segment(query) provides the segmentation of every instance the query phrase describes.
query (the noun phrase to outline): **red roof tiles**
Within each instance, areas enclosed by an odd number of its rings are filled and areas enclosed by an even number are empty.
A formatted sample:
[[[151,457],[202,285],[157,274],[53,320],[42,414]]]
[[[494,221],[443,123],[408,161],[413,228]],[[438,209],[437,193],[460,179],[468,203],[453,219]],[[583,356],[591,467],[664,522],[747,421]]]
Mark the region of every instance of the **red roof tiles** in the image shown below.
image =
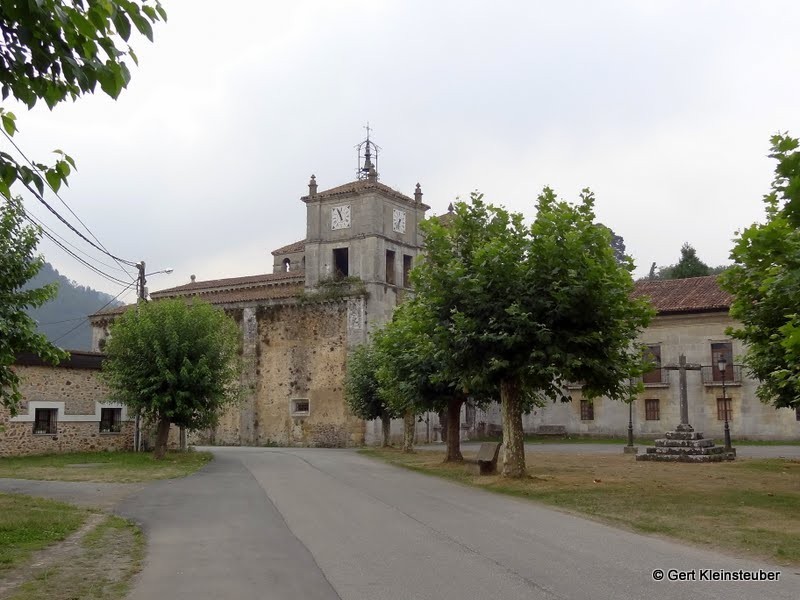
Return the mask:
[[[305,251],[305,246],[306,240],[304,239],[285,246],[272,251],[273,255],[287,254],[301,252]]]
[[[633,297],[649,297],[652,304],[659,314],[689,313],[698,312],[727,311],[730,307],[733,297],[719,287],[716,275],[685,279],[640,281],[636,283]]]

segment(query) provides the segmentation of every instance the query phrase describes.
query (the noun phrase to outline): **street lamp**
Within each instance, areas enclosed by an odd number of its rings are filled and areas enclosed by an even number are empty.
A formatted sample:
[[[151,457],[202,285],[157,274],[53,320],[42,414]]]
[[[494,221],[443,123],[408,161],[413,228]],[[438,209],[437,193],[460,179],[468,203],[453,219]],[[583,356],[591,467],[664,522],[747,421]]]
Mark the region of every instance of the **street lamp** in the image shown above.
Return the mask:
[[[728,404],[726,392],[726,375],[727,361],[724,355],[721,355],[718,361],[718,368],[721,374],[722,380],[723,405],[724,417],[724,431],[725,451],[731,451],[731,443],[728,413]]]
[[[633,395],[634,381],[633,379],[629,380],[630,390],[630,397],[628,398],[629,412],[629,420],[627,434],[628,432],[628,443],[623,449],[625,454],[637,454],[639,449],[634,446],[632,416],[632,407],[635,399]]]

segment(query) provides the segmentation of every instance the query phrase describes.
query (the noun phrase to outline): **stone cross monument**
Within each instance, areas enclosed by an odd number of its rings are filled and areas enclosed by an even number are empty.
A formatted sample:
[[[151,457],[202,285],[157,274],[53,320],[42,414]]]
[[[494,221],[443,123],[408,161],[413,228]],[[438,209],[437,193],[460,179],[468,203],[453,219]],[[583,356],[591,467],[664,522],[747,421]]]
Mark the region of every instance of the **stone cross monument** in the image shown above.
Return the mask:
[[[689,421],[687,378],[687,371],[701,371],[701,365],[687,363],[685,355],[681,354],[677,365],[669,365],[664,367],[667,371],[679,371],[680,422],[674,431],[666,431],[664,439],[655,440],[655,447],[647,448],[646,453],[637,456],[636,461],[667,461],[690,462],[717,462],[725,460],[732,460],[736,457],[734,452],[726,452],[724,448],[715,445],[712,439],[705,439],[702,432],[695,432]]]

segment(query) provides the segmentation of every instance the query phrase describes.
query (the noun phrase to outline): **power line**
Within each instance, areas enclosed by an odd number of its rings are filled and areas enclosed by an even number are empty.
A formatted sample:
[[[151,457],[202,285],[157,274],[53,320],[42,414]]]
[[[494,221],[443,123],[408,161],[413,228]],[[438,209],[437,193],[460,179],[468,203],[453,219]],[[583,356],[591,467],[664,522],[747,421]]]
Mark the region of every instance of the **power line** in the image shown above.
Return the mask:
[[[89,321],[89,317],[87,315],[82,321],[72,328],[51,342],[54,345],[59,341],[71,333],[79,328],[85,323]],[[129,284],[113,298],[101,307],[93,312],[97,313],[103,310],[118,298],[124,293],[132,286],[138,282],[134,281]]]
[[[128,274],[128,272],[122,269],[99,260],[71,243],[62,236],[61,236],[52,228],[30,213],[26,213],[30,220],[33,220],[39,226],[49,231],[53,235],[59,238],[63,242],[71,247],[76,251],[82,254],[90,259],[107,268],[110,269]]]
[[[121,263],[125,263],[131,266],[135,266],[135,263],[118,258],[111,254],[108,250],[91,230],[78,216],[58,193],[49,182],[45,176],[44,179],[45,182],[54,194],[69,211],[100,246],[99,249],[112,258],[127,275],[135,282],[135,277],[123,268]],[[11,137],[8,133],[3,130],[2,132],[6,138],[32,168],[41,174],[41,171],[27,156]],[[45,205],[76,233],[96,248],[98,247],[87,239],[68,223],[50,207],[45,202]],[[31,192],[32,191],[28,184],[25,184]],[[44,202],[40,196],[40,201]]]
[[[49,239],[68,254],[97,274],[114,283],[125,286],[132,285],[136,281],[129,283],[105,272],[91,264],[73,252],[53,236],[49,231],[42,229],[42,233]],[[25,211],[24,215],[27,220],[35,226],[39,225],[36,220],[32,219]]]

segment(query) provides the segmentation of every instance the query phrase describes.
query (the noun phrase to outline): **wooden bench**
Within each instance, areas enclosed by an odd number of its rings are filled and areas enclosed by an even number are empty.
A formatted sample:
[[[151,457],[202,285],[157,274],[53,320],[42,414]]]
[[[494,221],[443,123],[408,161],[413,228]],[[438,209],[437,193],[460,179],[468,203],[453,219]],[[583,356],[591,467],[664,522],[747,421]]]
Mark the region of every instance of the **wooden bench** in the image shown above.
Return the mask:
[[[486,442],[481,444],[479,450],[475,459],[465,459],[465,464],[467,465],[467,469],[474,473],[482,475],[489,475],[497,473],[497,465],[501,443],[497,442]]]
[[[542,436],[557,436],[566,437],[567,433],[566,426],[562,425],[541,425],[536,429],[535,434]]]

